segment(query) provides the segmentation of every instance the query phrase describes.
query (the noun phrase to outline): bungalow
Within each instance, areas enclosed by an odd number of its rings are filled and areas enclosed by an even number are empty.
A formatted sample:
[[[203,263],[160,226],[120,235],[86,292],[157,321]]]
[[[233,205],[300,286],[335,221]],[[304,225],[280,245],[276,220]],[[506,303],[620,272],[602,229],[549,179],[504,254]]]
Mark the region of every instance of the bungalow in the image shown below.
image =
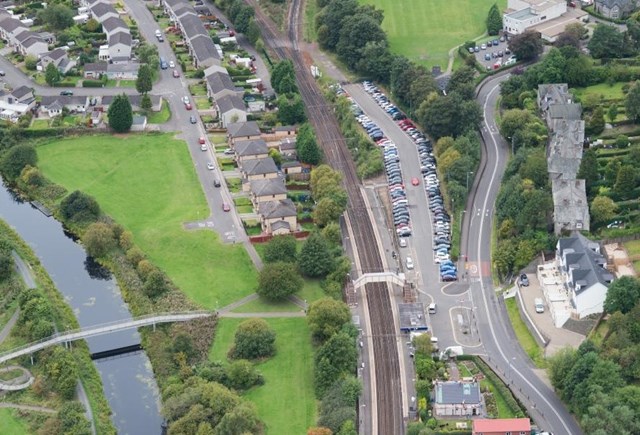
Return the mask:
[[[251,201],[256,208],[259,204],[263,202],[270,201],[283,200],[287,198],[287,189],[282,179],[271,179],[251,181],[250,183]]]
[[[39,57],[48,51],[48,44],[36,33],[29,31],[24,31],[15,37],[16,42],[15,47],[17,52],[25,56],[30,55],[35,57]]]
[[[206,34],[199,33],[187,40],[187,43],[196,68],[206,68],[212,65],[219,65],[221,61],[212,39]]]
[[[119,18],[119,14],[111,4],[99,2],[90,6],[90,10],[92,17],[102,24],[110,18]]]
[[[107,62],[99,62],[97,63],[88,63],[84,65],[84,79],[100,79],[104,73],[105,75],[107,71]]]
[[[269,156],[269,151],[265,141],[262,139],[255,139],[251,140],[236,141],[234,145],[235,159],[239,164],[246,160],[265,158]]]
[[[35,106],[35,100],[32,89],[25,86],[18,87],[11,92],[7,92],[0,90],[0,118],[12,122],[17,122],[20,117],[25,114]]]
[[[139,67],[139,65],[137,62],[129,62],[127,63],[111,63],[107,64],[106,69],[106,74],[109,79],[124,80],[136,80]]]
[[[52,117],[59,115],[62,113],[63,108],[67,108],[71,112],[77,112],[84,113],[87,105],[87,97],[79,96],[57,96],[43,96],[41,102],[40,111],[45,115]]]
[[[529,418],[512,418],[510,419],[475,419],[472,423],[472,435],[531,435],[531,423]]]
[[[283,138],[288,136],[292,136],[295,137],[296,135],[297,130],[295,126],[278,126],[273,129],[273,131],[274,135],[279,138]]]
[[[270,201],[260,203],[258,209],[258,214],[260,215],[262,230],[270,234],[276,235],[283,234],[287,234],[297,229],[297,212],[296,207],[292,200],[288,199],[282,199],[284,200]]]
[[[579,233],[575,233],[573,237],[559,239],[556,246],[556,261],[562,276],[564,287],[569,294],[571,303],[579,318],[583,318],[591,314],[602,313],[608,287],[615,277],[605,268],[606,260],[600,252],[600,244],[591,241]]]
[[[227,136],[229,144],[233,145],[236,141],[245,140],[259,139],[261,136],[261,132],[258,125],[255,121],[246,121],[244,122],[236,122],[227,124]]]
[[[132,39],[130,34],[128,30],[126,31],[119,31],[111,35],[108,39],[109,51],[109,55],[110,59],[115,60],[113,59],[123,58],[127,60],[131,57],[131,49]]]
[[[215,101],[220,120],[223,127],[231,123],[238,122],[243,122],[247,120],[247,114],[245,105],[242,99],[237,95],[225,95]]]
[[[232,81],[226,70],[223,72],[215,72],[209,75],[205,75],[205,79],[207,86],[207,93],[209,97],[215,100],[225,95],[231,95],[236,94],[235,86]]]
[[[278,177],[278,169],[274,161],[270,156],[266,158],[247,160],[243,161],[241,167],[241,173],[245,181],[252,181],[264,179],[274,178]]]
[[[128,95],[129,100],[132,107],[132,110],[137,111],[141,110],[142,95],[135,95]],[[161,109],[163,99],[162,96],[156,95],[149,95],[152,103],[151,111],[160,111]],[[101,100],[97,106],[101,107],[103,111],[107,111],[109,106],[114,99],[114,95],[106,95],[101,97]]]
[[[57,48],[52,51],[43,54],[40,58],[40,65],[43,71],[45,70],[48,65],[52,63],[63,74],[64,74],[74,67],[76,63],[70,60],[65,50],[61,48]]]
[[[35,98],[33,89],[23,85],[19,87],[14,89],[9,95],[15,100],[20,103],[26,104],[30,104],[34,102]]]
[[[478,382],[442,381],[437,381],[435,385],[434,394],[434,414],[437,416],[479,416],[483,414],[482,407],[482,397]]]

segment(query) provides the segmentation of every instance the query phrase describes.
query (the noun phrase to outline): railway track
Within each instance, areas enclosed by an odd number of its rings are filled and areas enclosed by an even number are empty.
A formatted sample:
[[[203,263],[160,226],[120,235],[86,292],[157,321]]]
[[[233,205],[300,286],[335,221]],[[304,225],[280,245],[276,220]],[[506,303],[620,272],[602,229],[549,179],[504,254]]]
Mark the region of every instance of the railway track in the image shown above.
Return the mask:
[[[361,269],[365,273],[383,272],[383,263],[378,249],[374,231],[362,194],[353,159],[342,135],[332,108],[328,105],[310,72],[309,56],[298,49],[301,0],[293,0],[289,12],[287,38],[283,37],[269,18],[264,15],[254,0],[245,0],[255,8],[255,18],[262,28],[262,34],[266,44],[273,50],[280,59],[290,59],[294,64],[297,82],[307,111],[308,117],[316,132],[318,141],[330,165],[343,174],[345,188],[349,198],[346,212],[351,222],[355,243],[361,263]],[[376,425],[378,435],[404,434],[404,423],[403,417],[401,380],[396,331],[394,322],[390,296],[392,291],[386,283],[366,284],[365,289],[367,296],[375,365],[376,399],[377,406]]]

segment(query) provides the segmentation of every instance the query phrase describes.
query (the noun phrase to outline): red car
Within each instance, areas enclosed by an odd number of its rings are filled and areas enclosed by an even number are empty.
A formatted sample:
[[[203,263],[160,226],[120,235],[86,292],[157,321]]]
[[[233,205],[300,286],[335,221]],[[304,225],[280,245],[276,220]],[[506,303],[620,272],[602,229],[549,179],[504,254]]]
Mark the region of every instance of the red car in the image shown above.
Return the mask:
[[[206,142],[205,137],[200,137],[199,140],[199,144],[205,144]]]
[[[414,186],[418,186],[419,184],[419,179],[417,177],[413,177],[411,180],[412,185]]]
[[[185,104],[186,111],[187,110],[192,110],[192,106],[191,103],[189,103]]]
[[[179,72],[175,69],[173,71],[173,77],[175,78],[179,78],[180,76]]]
[[[222,204],[222,208],[224,212],[229,212],[230,210],[230,205],[226,202]]]

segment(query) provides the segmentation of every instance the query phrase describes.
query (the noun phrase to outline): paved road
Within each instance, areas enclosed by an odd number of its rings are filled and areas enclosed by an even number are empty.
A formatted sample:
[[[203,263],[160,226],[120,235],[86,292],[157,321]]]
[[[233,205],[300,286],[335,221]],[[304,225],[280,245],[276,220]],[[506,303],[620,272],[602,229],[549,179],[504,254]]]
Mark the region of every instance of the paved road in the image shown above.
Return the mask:
[[[523,400],[535,422],[544,430],[549,430],[556,434],[578,435],[582,432],[573,417],[551,388],[537,376],[530,360],[524,352],[515,337],[503,304],[499,302],[493,286],[490,265],[490,243],[493,221],[495,200],[498,193],[503,172],[508,159],[509,145],[499,134],[495,119],[495,110],[499,94],[499,86],[509,75],[503,75],[490,79],[480,90],[477,99],[483,109],[485,119],[481,129],[486,146],[483,156],[487,163],[485,172],[474,182],[463,226],[464,232],[462,243],[463,250],[468,253],[470,265],[475,266],[477,271],[472,278],[470,293],[474,314],[482,340],[484,353],[490,358],[491,364],[513,382],[512,390]]]

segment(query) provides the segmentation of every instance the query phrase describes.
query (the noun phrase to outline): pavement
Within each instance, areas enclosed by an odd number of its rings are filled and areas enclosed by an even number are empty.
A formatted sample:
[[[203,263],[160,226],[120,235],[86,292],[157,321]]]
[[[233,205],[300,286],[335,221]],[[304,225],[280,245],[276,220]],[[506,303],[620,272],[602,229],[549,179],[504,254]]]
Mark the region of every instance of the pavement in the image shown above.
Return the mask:
[[[34,279],[31,269],[15,251],[12,251],[12,256],[14,259],[17,271],[18,271],[27,289],[31,289],[38,287]]]

